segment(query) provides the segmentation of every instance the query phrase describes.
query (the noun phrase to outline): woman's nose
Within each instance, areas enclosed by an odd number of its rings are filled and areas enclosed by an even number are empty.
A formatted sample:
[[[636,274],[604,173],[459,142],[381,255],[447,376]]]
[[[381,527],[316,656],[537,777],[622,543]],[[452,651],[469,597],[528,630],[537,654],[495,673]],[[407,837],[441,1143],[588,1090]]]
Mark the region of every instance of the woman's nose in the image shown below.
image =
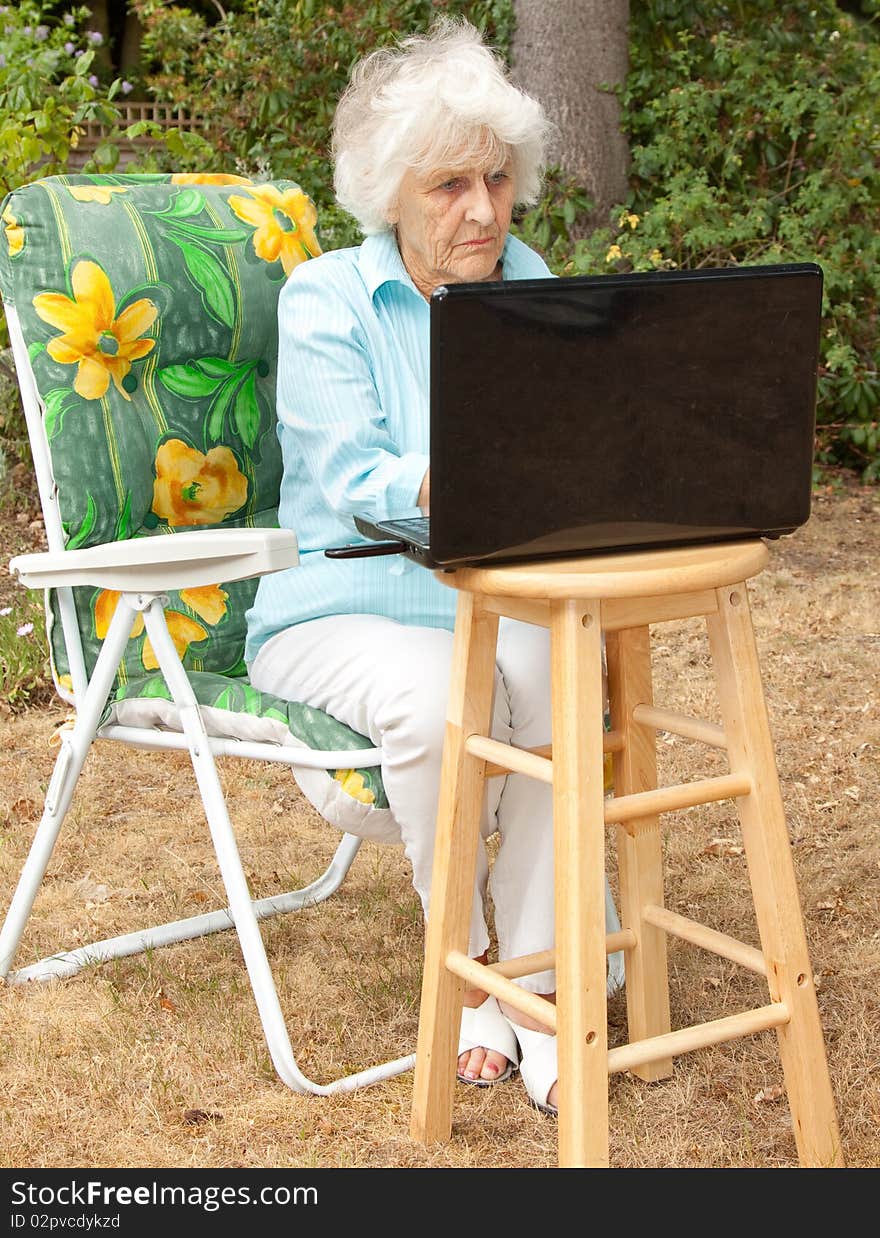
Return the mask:
[[[495,208],[485,182],[481,178],[473,187],[469,195],[466,216],[467,220],[478,223],[482,226],[488,226],[495,221]]]

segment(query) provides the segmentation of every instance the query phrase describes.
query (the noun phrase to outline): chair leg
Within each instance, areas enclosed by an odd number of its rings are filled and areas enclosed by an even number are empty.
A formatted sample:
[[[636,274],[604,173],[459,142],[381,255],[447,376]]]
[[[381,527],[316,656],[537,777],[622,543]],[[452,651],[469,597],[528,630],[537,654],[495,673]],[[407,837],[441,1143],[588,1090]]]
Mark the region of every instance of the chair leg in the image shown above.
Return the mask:
[[[350,1090],[392,1077],[412,1067],[412,1056],[380,1065],[325,1085],[316,1084],[303,1075],[295,1059],[233,832],[216,766],[198,704],[168,631],[160,600],[155,598],[144,611],[145,625],[163,675],[178,708],[226,893],[272,1061],[281,1079],[295,1092],[323,1095]]]
[[[605,876],[601,633],[599,604],[568,600],[551,602],[551,671],[553,731],[553,799],[556,924],[557,1029],[559,1077],[559,1164],[563,1167],[605,1167],[609,1164],[606,965],[604,880]]]
[[[70,951],[58,952],[6,975],[10,983],[67,978],[97,963],[138,955],[152,950],[235,928],[228,909],[224,908],[115,937],[96,941]],[[324,873],[302,889],[267,897],[253,902],[255,917],[260,920],[314,906],[328,898],[339,888],[361,845],[361,839],[345,833]],[[18,939],[11,945],[13,954]]]
[[[452,669],[439,798],[434,862],[428,918],[411,1125],[412,1138],[423,1143],[442,1142],[450,1137],[457,1046],[464,982],[446,968],[445,961],[450,951],[467,952],[481,813],[485,782],[485,762],[466,753],[465,744],[469,734],[489,735],[491,727],[498,617],[482,611],[475,596],[461,591],[458,596]]]
[[[72,732],[64,735],[46,796],[43,814],[0,933],[0,977],[8,974],[74,792],[80,774],[90,749],[128,638],[135,612],[133,608],[121,600],[113,617],[84,700],[80,703]]]
[[[753,792],[737,801],[759,933],[766,962],[771,999],[786,1004],[791,1020],[776,1030],[800,1163],[810,1167],[840,1167],[844,1163],[812,972],[810,965],[794,869],[764,697],[745,583],[717,590],[718,613],[706,617],[732,773],[745,773],[752,779]]]
[[[626,952],[626,992],[629,1041],[636,1041],[668,1033],[671,1029],[669,998],[666,933],[642,919],[644,906],[663,906],[663,863],[659,816],[654,816],[619,825],[617,835],[617,848],[622,924],[636,933],[636,945]],[[614,794],[622,796],[657,788],[656,740],[654,730],[637,724],[632,717],[637,704],[653,704],[649,628],[645,627],[607,633],[606,643],[612,728],[623,735],[623,749],[614,756]],[[650,1083],[672,1075],[671,1057],[632,1068],[632,1073]]]

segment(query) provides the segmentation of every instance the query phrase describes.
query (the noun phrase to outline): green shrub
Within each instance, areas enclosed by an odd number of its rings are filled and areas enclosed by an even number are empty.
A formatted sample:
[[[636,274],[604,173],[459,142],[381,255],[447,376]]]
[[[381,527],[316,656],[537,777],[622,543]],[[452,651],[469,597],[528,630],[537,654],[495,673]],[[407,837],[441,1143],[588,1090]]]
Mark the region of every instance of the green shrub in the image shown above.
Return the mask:
[[[50,699],[53,691],[41,593],[21,589],[16,596],[14,604],[0,607],[0,700],[15,710]]]
[[[880,173],[876,159],[880,142],[880,44],[875,21],[855,19],[830,0],[784,3],[775,0],[742,0],[738,3],[652,0],[632,8],[631,71],[622,97],[632,152],[631,195],[614,213],[611,224],[573,247],[562,267],[576,273],[808,261],[819,262],[825,274],[818,412],[818,462],[858,467],[865,480],[880,480],[880,331],[877,324],[880,299]],[[867,0],[863,10],[877,14],[876,0]]]
[[[229,11],[221,21],[210,26],[204,17],[183,7],[163,5],[159,0],[135,0],[145,30],[143,49],[147,86],[156,99],[194,110],[204,117],[218,153],[217,169],[259,177],[292,177],[319,205],[322,245],[328,249],[359,242],[360,236],[351,218],[334,204],[329,155],[330,126],[337,99],[346,85],[352,64],[367,52],[403,34],[424,31],[441,6],[448,13],[463,13],[505,48],[510,38],[510,0],[450,0],[442,6],[427,0],[378,0],[372,3],[318,3],[314,0],[248,0],[241,11]]]
[[[148,157],[128,165],[128,170],[159,167],[163,158],[174,160],[176,169],[200,165],[210,158],[210,146],[197,134],[163,131],[147,121],[124,127],[117,103],[123,84],[120,79],[101,84],[93,63],[102,35],[89,27],[91,15],[87,7],[76,7],[57,17],[47,5],[25,0],[15,5],[0,5],[0,200],[8,192],[39,177],[68,172],[86,124],[92,121],[105,127],[105,135],[82,169],[87,172],[111,172],[119,162],[121,143],[146,134],[160,140]],[[14,220],[3,219],[0,244],[15,244]],[[6,344],[6,325],[0,314],[0,349]]]
[[[92,16],[86,7],[73,8],[61,17],[49,13],[49,6],[28,0],[16,5],[0,5],[0,195],[38,177],[66,172],[87,122],[102,124],[107,133],[83,169],[88,172],[111,172],[119,162],[121,141],[142,132],[163,139],[160,129],[151,125],[123,126],[117,102],[124,85],[120,79],[102,84],[95,69],[95,56],[103,36],[88,27]],[[203,156],[207,148],[201,137],[174,132],[169,136],[175,158],[192,151],[194,159]]]

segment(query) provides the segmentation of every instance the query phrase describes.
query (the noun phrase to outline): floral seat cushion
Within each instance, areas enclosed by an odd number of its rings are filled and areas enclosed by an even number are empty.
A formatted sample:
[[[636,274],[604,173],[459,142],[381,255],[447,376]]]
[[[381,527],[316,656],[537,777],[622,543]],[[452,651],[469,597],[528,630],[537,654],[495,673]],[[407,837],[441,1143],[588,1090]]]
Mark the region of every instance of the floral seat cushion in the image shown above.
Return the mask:
[[[0,238],[0,288],[21,319],[39,394],[66,545],[73,548],[129,538],[166,536],[190,527],[275,527],[282,465],[274,411],[278,294],[292,268],[321,252],[315,235],[316,209],[297,184],[285,180],[260,185],[241,177],[206,174],[49,177],[11,193],[0,208],[5,237]],[[260,696],[246,684],[243,652],[247,613],[258,583],[251,579],[170,593],[166,609],[169,631],[184,664],[220,721],[236,733],[233,714],[279,729],[280,741],[338,750],[372,746],[332,719],[300,729],[304,707]],[[386,811],[379,770],[335,777],[333,771],[296,774],[302,788],[319,810],[345,829],[353,826],[349,810],[340,816],[332,804],[348,800],[362,816]],[[146,725],[169,725],[155,714],[161,703],[155,657],[140,619],[134,626],[120,669],[114,710],[131,718],[141,697]],[[90,674],[118,598],[109,590],[76,589],[75,604],[86,670]],[[54,674],[61,694],[71,700],[70,666],[55,599],[50,597],[48,626]]]

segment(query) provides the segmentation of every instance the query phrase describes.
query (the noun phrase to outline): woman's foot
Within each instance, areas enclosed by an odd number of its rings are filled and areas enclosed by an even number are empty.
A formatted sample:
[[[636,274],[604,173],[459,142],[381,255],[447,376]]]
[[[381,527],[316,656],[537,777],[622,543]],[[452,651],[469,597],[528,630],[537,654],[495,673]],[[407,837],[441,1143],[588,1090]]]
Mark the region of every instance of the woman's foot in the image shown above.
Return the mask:
[[[520,1074],[530,1099],[539,1110],[554,1116],[558,1116],[558,1080],[556,1036],[537,1021],[505,1003],[500,1003],[500,1009],[516,1036],[520,1052]],[[555,993],[546,995],[549,1001],[555,1002]]]
[[[520,1073],[529,1098],[538,1109],[553,1116],[558,1116],[558,1085],[557,1040],[555,1035],[524,1028],[519,1025],[513,1025],[521,1051]]]
[[[513,1073],[518,1055],[517,1039],[508,1021],[502,1014],[495,998],[472,989],[465,996],[465,1005],[462,1014],[457,1075],[460,1080],[480,1086],[485,1086],[505,1080]]]

